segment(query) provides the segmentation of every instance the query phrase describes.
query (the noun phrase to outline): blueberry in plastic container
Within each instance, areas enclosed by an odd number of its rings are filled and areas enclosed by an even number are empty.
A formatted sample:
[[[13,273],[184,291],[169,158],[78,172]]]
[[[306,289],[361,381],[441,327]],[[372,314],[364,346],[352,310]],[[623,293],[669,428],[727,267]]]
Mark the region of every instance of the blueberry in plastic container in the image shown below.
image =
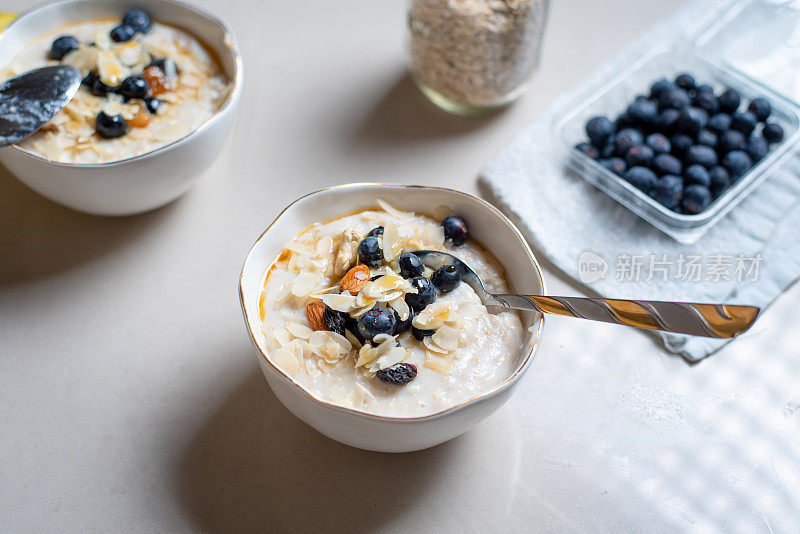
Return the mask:
[[[707,168],[710,168],[717,164],[718,160],[716,152],[710,147],[703,145],[692,145],[687,151],[684,160],[687,165],[699,164]]]
[[[722,164],[729,173],[733,180],[737,180],[743,176],[752,166],[752,160],[746,152],[741,150],[734,150],[725,155],[723,159]]]
[[[710,188],[712,195],[716,198],[729,187],[731,184],[730,176],[727,170],[721,166],[715,166],[709,171],[710,181]]]
[[[666,135],[670,135],[675,132],[677,119],[680,115],[680,111],[672,108],[662,110],[657,117],[654,127],[658,132]]]
[[[712,201],[712,196],[709,189],[702,185],[694,184],[685,187],[682,201],[682,205],[684,212],[691,215],[698,214],[705,210]]]
[[[708,119],[708,115],[704,110],[693,107],[688,107],[682,111],[676,122],[677,131],[692,136],[697,135],[700,130],[704,128]]]
[[[631,148],[626,155],[625,160],[628,167],[643,166],[649,166],[652,162],[654,155],[654,151],[648,145],[638,145]]]
[[[665,175],[658,179],[651,193],[652,198],[669,209],[673,209],[680,205],[683,194],[683,180],[680,176],[672,175]]]
[[[675,87],[675,85],[666,78],[661,78],[653,83],[650,88],[650,97],[657,99],[663,94],[667,91]]]
[[[623,178],[632,185],[646,193],[650,193],[656,183],[657,179],[656,174],[651,170],[646,167],[640,166],[636,166],[627,170],[624,175]]]
[[[707,84],[701,84],[703,85],[699,85],[695,88],[695,92],[697,95],[706,93],[709,94],[714,95],[714,92],[713,87]]]
[[[754,134],[747,138],[745,150],[754,163],[764,158],[767,154],[769,150],[768,142],[764,137]]]
[[[770,115],[772,110],[770,102],[766,99],[762,97],[758,97],[751,101],[748,107],[748,111],[752,112],[756,117],[759,122],[765,122]]]
[[[728,130],[719,135],[717,146],[717,149],[720,155],[724,155],[733,150],[743,150],[746,146],[746,138],[744,134],[736,130]]]
[[[615,157],[610,158],[599,161],[601,165],[615,174],[622,176],[627,168],[625,161],[621,158]]]
[[[719,134],[730,129],[731,119],[730,115],[723,113],[716,113],[710,117],[705,126],[710,130],[718,134]]]
[[[668,154],[671,150],[671,145],[669,139],[661,133],[654,133],[647,136],[646,140],[646,144],[653,150],[655,154]]]
[[[695,164],[688,167],[687,168],[684,173],[685,180],[687,185],[694,184],[702,185],[708,187],[711,183],[709,171],[705,167]]]
[[[658,110],[656,104],[645,98],[636,100],[628,106],[626,113],[632,120],[636,124],[647,128],[652,126],[656,121]]]
[[[590,141],[596,146],[601,147],[606,144],[614,133],[615,129],[614,125],[606,116],[594,116],[586,124],[585,130]]]
[[[745,135],[749,135],[755,128],[758,122],[755,114],[751,112],[748,111],[744,112],[737,112],[731,115],[731,129],[733,129],[741,132]]]
[[[617,154],[623,156],[634,146],[642,144],[644,140],[643,135],[640,131],[634,128],[625,128],[618,132],[615,138],[615,143]]]
[[[662,94],[658,99],[659,110],[660,109],[664,110],[670,108],[680,110],[691,105],[691,99],[687,91],[677,87],[674,88],[669,90]]]
[[[763,126],[762,134],[766,140],[770,143],[778,143],[782,141],[784,136],[783,130],[781,126],[775,123],[768,123]]]
[[[730,114],[735,112],[739,108],[741,101],[741,96],[735,89],[727,89],[718,98],[719,107],[721,112]]]
[[[575,148],[581,152],[593,159],[598,159],[599,155],[599,150],[595,146],[590,143],[586,142],[578,143]]]
[[[680,160],[674,156],[667,154],[660,154],[654,157],[651,168],[659,175],[680,175],[682,170],[682,164]]]
[[[711,116],[719,111],[719,103],[717,98],[712,93],[704,92],[699,92],[692,100],[692,105],[697,108],[702,109]]]
[[[695,78],[691,74],[687,73],[681,73],[676,76],[675,85],[682,89],[686,91],[690,91],[696,88],[696,83]]]
[[[690,147],[694,145],[694,141],[691,137],[684,134],[677,134],[672,136],[670,140],[672,148],[672,153],[677,157],[682,158],[686,153]]]
[[[699,144],[715,148],[717,144],[718,140],[717,134],[707,128],[700,131],[697,135],[697,144]]]

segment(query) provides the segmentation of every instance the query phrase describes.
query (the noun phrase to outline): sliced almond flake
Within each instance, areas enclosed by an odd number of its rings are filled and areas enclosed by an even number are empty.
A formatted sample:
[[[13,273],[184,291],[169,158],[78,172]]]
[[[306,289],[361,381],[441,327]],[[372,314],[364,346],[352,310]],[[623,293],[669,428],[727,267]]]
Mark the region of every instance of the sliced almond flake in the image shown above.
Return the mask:
[[[118,85],[130,74],[130,70],[126,66],[122,65],[112,51],[102,51],[98,53],[97,60],[98,75],[102,82],[110,86],[114,87]]]
[[[345,330],[345,334],[346,338],[351,344],[352,347],[360,349],[362,345],[361,344],[355,336],[349,330]]]
[[[326,305],[335,310],[347,313],[354,309],[357,297],[347,294],[325,294],[321,299]]]
[[[340,284],[335,284],[335,285],[324,287],[315,291],[315,292],[310,295],[311,297],[320,298],[324,295],[331,293],[338,290]]]
[[[295,279],[292,285],[291,294],[297,297],[305,297],[314,292],[320,281],[320,276],[312,272],[301,272]]]
[[[392,300],[388,302],[389,307],[390,307],[397,312],[401,320],[404,321],[408,319],[410,313],[410,309],[408,305],[402,296]]]
[[[327,333],[328,337],[334,342],[340,346],[340,351],[345,354],[351,351],[353,347],[353,345],[348,338],[337,333],[332,331]]]
[[[309,258],[316,256],[316,251],[311,246],[298,242],[294,241],[288,244],[287,248],[293,252]]]
[[[313,332],[311,328],[296,322],[287,322],[285,325],[286,330],[294,336],[301,339],[308,340]]]
[[[385,261],[391,262],[398,256],[400,251],[404,245],[397,227],[393,222],[390,221],[385,223],[382,241],[383,253]]]
[[[367,306],[362,308],[355,311],[350,312],[351,317],[355,318],[357,319],[361,317],[371,310],[375,305],[375,303],[372,303]]]
[[[381,199],[377,199],[377,203],[383,210],[392,215],[400,219],[407,219],[413,217],[415,213],[400,211]]]
[[[426,355],[427,357],[423,365],[442,374],[449,374],[450,371],[454,362],[453,358],[439,357],[429,352]]]
[[[333,239],[329,236],[324,236],[316,243],[315,248],[316,254],[319,256],[328,255],[333,253]]]
[[[420,329],[427,330],[435,330],[441,327],[447,319],[450,313],[449,308],[445,305],[434,303],[425,308],[416,316],[412,322],[412,325]]]
[[[398,346],[391,349],[377,360],[371,367],[375,370],[385,369],[403,361],[409,356],[406,350]]]
[[[433,336],[427,336],[423,338],[423,344],[429,351],[437,353],[443,355],[448,354],[448,351],[438,346],[431,338]]]
[[[485,307],[479,304],[474,303],[470,302],[464,302],[459,304],[458,308],[458,312],[462,318],[468,319],[472,319],[480,317],[484,313]]]
[[[430,337],[435,344],[448,352],[452,352],[458,348],[460,335],[459,331],[448,326],[442,326]]]
[[[315,361],[309,359],[305,361],[305,366],[306,370],[309,375],[314,376],[319,373],[319,369],[316,365]]]
[[[294,353],[285,348],[280,348],[275,351],[273,358],[274,364],[291,376],[293,376],[300,370],[300,362]]]
[[[370,344],[366,343],[361,348],[358,354],[358,358],[356,363],[356,367],[359,367],[367,365],[377,358],[378,356],[377,352]]]

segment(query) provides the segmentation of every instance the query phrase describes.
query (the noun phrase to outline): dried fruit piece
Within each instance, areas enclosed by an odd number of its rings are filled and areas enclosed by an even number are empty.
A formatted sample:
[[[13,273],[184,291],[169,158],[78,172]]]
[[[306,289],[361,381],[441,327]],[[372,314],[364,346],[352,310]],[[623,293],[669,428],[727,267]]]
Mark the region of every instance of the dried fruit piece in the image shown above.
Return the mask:
[[[150,122],[151,117],[149,112],[141,107],[134,117],[129,122],[128,120],[130,126],[136,128],[142,128],[147,126]]]
[[[345,336],[346,334],[346,324],[349,317],[346,313],[334,310],[326,306],[324,306],[323,318],[327,329],[340,335]]]
[[[328,330],[324,315],[326,307],[324,303],[318,301],[310,303],[306,307],[306,315],[312,329],[316,331],[324,330]]]
[[[361,290],[370,277],[370,270],[365,264],[359,264],[349,270],[345,275],[340,282],[339,287],[340,293],[348,292],[352,295],[357,295]]]
[[[386,369],[379,370],[376,374],[376,377],[382,381],[397,385],[403,385],[412,381],[417,375],[417,369],[414,364],[403,362],[394,365]]]
[[[169,81],[165,73],[161,69],[156,66],[148,66],[144,71],[144,77],[152,92],[153,97],[173,90],[174,88],[173,84]]]

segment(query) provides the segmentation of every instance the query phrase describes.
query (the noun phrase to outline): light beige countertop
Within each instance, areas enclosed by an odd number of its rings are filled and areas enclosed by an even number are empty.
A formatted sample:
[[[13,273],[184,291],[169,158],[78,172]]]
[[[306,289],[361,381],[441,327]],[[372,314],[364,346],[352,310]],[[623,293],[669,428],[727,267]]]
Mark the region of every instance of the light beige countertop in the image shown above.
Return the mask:
[[[788,531],[800,528],[800,362],[797,336],[799,287],[795,286],[765,313],[750,333],[694,367],[663,350],[654,338],[625,328],[550,317],[537,358],[510,403],[461,438],[423,452],[401,455],[362,452],[331,441],[298,421],[274,398],[261,374],[241,319],[237,291],[238,274],[249,246],[287,203],[313,189],[356,180],[442,185],[475,193],[479,168],[549,101],[673,9],[681,2],[553,0],[542,64],[527,95],[507,111],[485,119],[452,118],[429,105],[413,86],[404,70],[404,3],[399,1],[302,2],[202,1],[228,21],[238,34],[245,60],[245,90],[234,138],[199,186],[178,202],[146,216],[112,219],[85,216],[49,203],[0,169],[0,530],[6,532],[283,532],[407,532]],[[576,294],[579,290],[562,281],[545,262],[547,281],[552,294]],[[14,10],[33,3],[20,0]]]

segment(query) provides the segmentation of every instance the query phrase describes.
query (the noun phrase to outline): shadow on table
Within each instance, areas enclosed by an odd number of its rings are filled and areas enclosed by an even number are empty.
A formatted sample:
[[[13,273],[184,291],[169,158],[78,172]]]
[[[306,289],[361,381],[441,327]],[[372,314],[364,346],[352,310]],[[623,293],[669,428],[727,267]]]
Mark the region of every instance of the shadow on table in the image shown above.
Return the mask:
[[[423,489],[443,468],[445,455],[454,455],[461,439],[421,452],[400,455],[362,451],[330,440],[303,423],[286,410],[270,390],[260,373],[254,374],[234,391],[194,437],[182,460],[179,476],[182,506],[204,531],[216,532],[289,531],[327,532],[357,532],[392,523],[392,518],[425,494]]]
[[[370,144],[390,145],[394,143],[440,138],[462,134],[479,129],[494,121],[503,114],[505,109],[480,117],[462,117],[451,114],[440,109],[433,104],[420,92],[407,72],[401,72],[365,116],[354,132],[355,141]]]
[[[81,265],[116,249],[140,234],[154,227],[171,209],[174,204],[147,214],[131,217],[100,217],[83,214],[60,206],[42,197],[19,182],[4,168],[0,166],[0,252],[0,287],[16,283],[40,278]]]

